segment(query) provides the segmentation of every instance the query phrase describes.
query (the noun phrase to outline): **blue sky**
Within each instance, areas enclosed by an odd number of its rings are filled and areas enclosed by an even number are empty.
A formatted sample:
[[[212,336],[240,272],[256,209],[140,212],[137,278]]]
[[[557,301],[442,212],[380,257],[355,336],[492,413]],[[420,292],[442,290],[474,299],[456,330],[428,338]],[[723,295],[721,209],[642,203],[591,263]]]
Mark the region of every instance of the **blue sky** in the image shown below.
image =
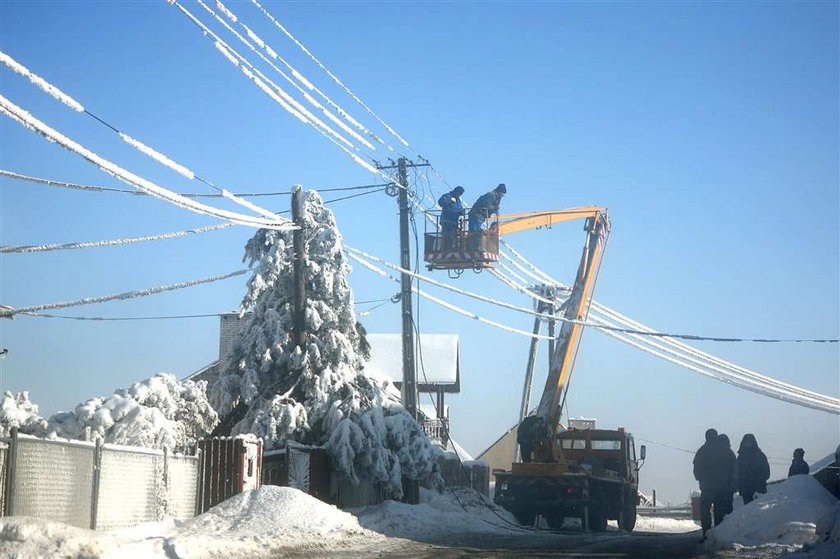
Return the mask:
[[[838,4],[829,2],[649,3],[374,3],[354,2],[266,3],[266,7],[416,149],[453,185],[464,184],[469,202],[501,181],[509,185],[504,211],[526,211],[596,204],[609,207],[614,229],[595,297],[601,302],[658,330],[745,337],[837,337],[840,282],[838,212]],[[184,16],[163,0],[124,3],[3,1],[0,13],[0,49],[79,100],[91,111],[230,191],[285,191],[292,185],[332,187],[379,182],[314,131],[286,114],[223,59]],[[817,460],[840,443],[838,418],[748,393],[661,361],[592,331],[585,334],[568,402],[571,414],[598,418],[603,427],[623,425],[640,437],[694,450],[709,425],[729,434],[735,443],[752,431],[782,476],[794,447],[806,448],[806,459]],[[29,392],[46,415],[164,370],[183,376],[217,358],[216,319],[100,323],[23,317],[0,323],[0,343],[11,351],[0,367],[0,389]],[[238,269],[249,231],[241,227],[195,237],[123,247],[9,256],[0,259],[0,302],[16,306],[62,301],[184,281]],[[70,191],[0,179],[1,244],[34,244],[132,237],[208,225],[214,221],[145,197]],[[469,451],[479,453],[517,419],[528,341],[421,303],[421,330],[461,334],[463,393],[451,400],[454,434]],[[172,190],[211,192],[135,152],[86,115],[73,112],[6,69],[1,69],[0,93],[89,148]],[[840,391],[837,345],[701,344],[700,348],[770,376],[836,397]],[[89,164],[4,118],[0,123],[0,169],[76,183],[123,186]],[[241,278],[144,299],[69,309],[61,314],[84,316],[138,316],[211,313],[234,309],[245,292]],[[398,261],[396,203],[382,193],[334,205],[346,243]],[[519,234],[508,241],[535,263],[561,280],[572,281],[582,235],[577,224]],[[312,64],[248,2],[231,2],[230,7],[274,48],[353,115],[384,137],[386,132]],[[692,485],[689,453],[650,443],[641,487],[672,501],[684,501]],[[350,277],[358,300],[389,297],[397,287],[359,268]],[[467,273],[457,285],[525,305],[526,301],[487,275]],[[398,307],[384,306],[363,319],[370,332],[398,331]],[[485,316],[529,330],[529,317],[445,296]],[[282,197],[258,200],[272,209],[284,209],[289,201]],[[211,25],[196,2],[184,5]],[[439,194],[447,187],[432,173],[431,184]]]

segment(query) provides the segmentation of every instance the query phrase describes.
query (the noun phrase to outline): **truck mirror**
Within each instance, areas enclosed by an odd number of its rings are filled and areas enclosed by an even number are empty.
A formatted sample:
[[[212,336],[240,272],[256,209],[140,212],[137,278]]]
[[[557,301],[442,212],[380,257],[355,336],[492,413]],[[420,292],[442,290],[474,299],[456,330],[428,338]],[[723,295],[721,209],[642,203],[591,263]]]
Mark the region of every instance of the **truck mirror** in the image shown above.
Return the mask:
[[[646,454],[646,447],[645,445],[641,445],[640,450],[640,458],[641,460],[645,460]]]

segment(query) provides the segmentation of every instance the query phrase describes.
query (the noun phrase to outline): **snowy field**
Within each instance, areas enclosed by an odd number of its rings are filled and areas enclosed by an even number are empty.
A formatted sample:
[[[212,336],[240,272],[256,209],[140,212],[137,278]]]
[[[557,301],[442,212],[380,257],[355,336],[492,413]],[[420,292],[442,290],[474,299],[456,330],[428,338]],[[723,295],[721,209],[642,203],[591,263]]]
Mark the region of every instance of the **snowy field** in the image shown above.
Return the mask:
[[[585,537],[588,542],[634,542],[655,537],[673,538],[675,534],[698,531],[692,520],[660,517],[640,517],[633,537],[621,533],[612,525],[604,535],[581,534],[572,528],[560,534],[518,526],[508,512],[499,509],[473,491],[462,489],[440,493],[422,490],[420,505],[408,505],[392,501],[344,512],[292,488],[265,486],[259,490],[243,493],[190,520],[181,522],[170,520],[118,531],[96,532],[25,518],[0,518],[0,557],[23,557],[120,558],[275,557],[299,554],[318,557],[398,554],[414,541],[431,545],[476,546],[484,541],[556,544],[561,539]],[[711,532],[704,550],[711,555],[721,550],[747,557],[773,557],[789,553],[791,557],[814,559],[840,558],[840,504],[811,477],[799,475],[777,486],[774,491],[737,510]]]

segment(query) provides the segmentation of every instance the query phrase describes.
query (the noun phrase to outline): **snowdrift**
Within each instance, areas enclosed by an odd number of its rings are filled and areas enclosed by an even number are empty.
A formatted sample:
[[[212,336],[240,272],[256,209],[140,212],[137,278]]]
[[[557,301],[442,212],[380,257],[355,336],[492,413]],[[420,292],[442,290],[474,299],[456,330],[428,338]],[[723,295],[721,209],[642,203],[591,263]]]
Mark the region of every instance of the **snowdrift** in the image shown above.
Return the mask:
[[[789,478],[778,486],[775,490],[736,510],[725,518],[724,522],[709,532],[708,546],[715,548],[779,546],[792,550],[807,544],[814,544],[820,537],[817,531],[817,525],[833,520],[840,510],[840,502],[811,476],[801,475]]]
[[[292,488],[266,486],[258,490],[242,493],[220,504],[194,519],[181,523],[171,520],[110,532],[96,532],[28,518],[8,517],[0,519],[0,557],[62,557],[83,559],[102,558],[177,558],[222,557],[227,559],[283,556],[292,551],[296,552],[340,550],[357,545],[367,545],[383,540],[382,536],[363,529],[354,516]]]

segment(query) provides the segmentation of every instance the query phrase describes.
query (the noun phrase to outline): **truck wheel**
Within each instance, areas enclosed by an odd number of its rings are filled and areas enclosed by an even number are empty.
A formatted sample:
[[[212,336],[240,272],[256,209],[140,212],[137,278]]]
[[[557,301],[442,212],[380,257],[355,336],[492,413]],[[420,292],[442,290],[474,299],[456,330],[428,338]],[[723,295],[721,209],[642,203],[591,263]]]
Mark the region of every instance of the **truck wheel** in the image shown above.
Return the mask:
[[[588,522],[589,530],[596,532],[602,532],[606,531],[607,525],[607,517],[603,504],[597,501],[591,501],[589,507]]]
[[[618,519],[619,528],[629,533],[634,529],[637,517],[637,513],[636,506],[629,502],[626,502],[623,506]]]
[[[553,514],[545,516],[548,525],[551,530],[560,530],[564,523],[565,517],[561,515]]]
[[[536,518],[536,513],[533,511],[519,511],[514,513],[513,513],[516,520],[521,524],[527,526],[533,526]]]

